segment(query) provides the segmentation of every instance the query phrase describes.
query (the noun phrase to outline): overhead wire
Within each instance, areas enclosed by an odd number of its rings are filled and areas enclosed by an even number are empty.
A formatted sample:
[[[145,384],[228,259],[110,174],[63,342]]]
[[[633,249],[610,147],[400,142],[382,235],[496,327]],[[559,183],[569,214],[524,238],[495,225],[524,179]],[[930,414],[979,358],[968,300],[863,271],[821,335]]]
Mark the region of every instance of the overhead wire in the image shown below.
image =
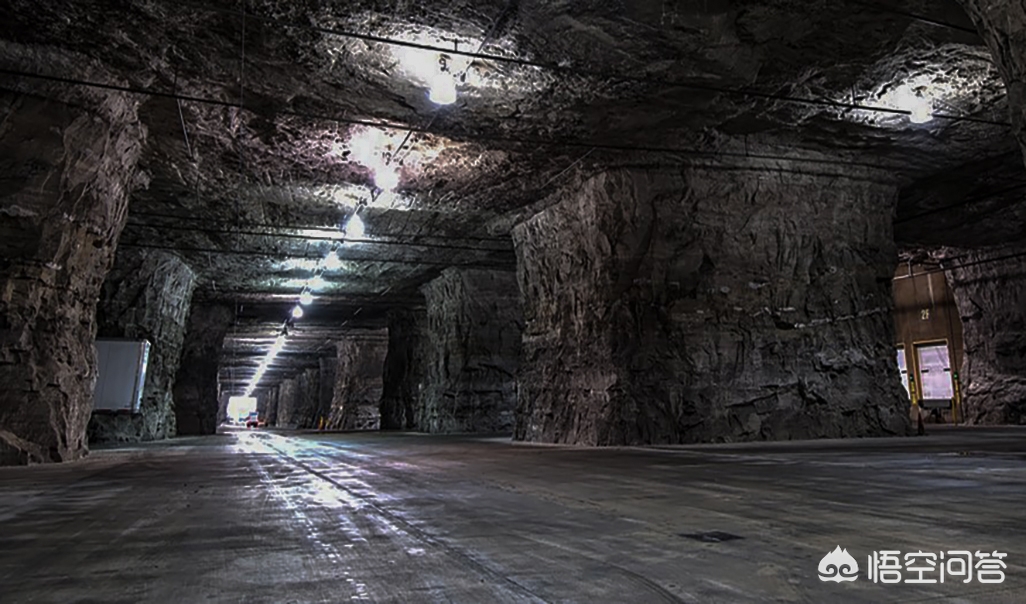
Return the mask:
[[[199,222],[216,226],[224,224],[220,222],[213,222],[202,216],[157,212],[132,210],[129,217],[149,217],[174,221]],[[510,240],[506,237],[456,236],[440,235],[411,235],[411,240],[403,242],[415,245],[422,239],[438,239],[448,241],[473,241],[508,244]],[[246,228],[258,228],[288,230],[319,230],[328,231],[337,227],[331,226],[304,224],[306,225],[270,223],[246,222],[239,226]],[[382,241],[381,236],[376,236],[374,242]]]
[[[651,153],[716,160],[726,158],[834,166],[855,167],[891,172],[909,170],[900,166],[875,164],[868,162],[765,153],[684,148],[670,146],[617,144],[585,140],[556,140],[508,135],[491,134],[484,136],[444,130],[432,130],[395,123],[294,111],[286,109],[278,109],[273,114],[317,121],[330,121],[382,129],[407,130],[465,141],[518,144],[537,147],[578,148],[625,152]],[[180,95],[134,87],[88,81],[65,77],[25,72],[0,67],[0,74],[99,88],[128,93],[168,98],[180,98],[184,101],[226,107],[239,107],[238,103],[188,95]],[[16,93],[23,92],[4,87],[0,89]],[[245,108],[257,115],[264,115],[251,108]]]
[[[928,209],[913,215],[901,217],[894,220],[894,224],[898,225],[922,218],[954,209],[1000,198],[1006,194],[1019,190],[1026,190],[1026,183],[1019,183],[998,190],[963,199],[955,203]]]
[[[573,73],[595,77],[621,79],[627,81],[654,83],[684,88],[782,101],[830,106],[835,108],[864,110],[908,115],[910,111],[829,101],[824,99],[810,99],[745,90],[729,89],[693,83],[673,82],[636,76],[612,75],[573,69]],[[400,45],[438,52],[454,52],[449,50],[376,36],[313,26],[300,26],[270,20],[286,27],[299,27],[369,41]],[[703,156],[724,157],[737,156],[752,157],[749,153],[742,154],[640,146],[634,147],[596,145],[592,143],[576,143],[590,147],[589,154],[596,148],[682,154],[697,153]],[[454,51],[455,53],[482,60],[500,61],[567,72],[572,71],[561,66],[495,55],[482,54],[480,47],[476,53]],[[238,105],[213,102],[222,105],[236,106],[241,110],[246,110],[244,96],[245,42],[245,26],[248,17],[268,21],[269,18],[247,14],[243,5],[242,12],[242,48],[240,68],[240,97]],[[211,103],[211,99],[192,98],[177,94],[177,90],[170,95],[162,95],[146,90],[133,90],[128,87],[106,85],[78,80],[73,82],[80,85],[105,87],[121,91],[172,97],[180,104],[182,100]],[[561,146],[573,146],[574,142],[566,141],[556,142],[514,138],[508,142],[538,143]],[[1,69],[0,73],[70,82],[69,78],[56,78]],[[938,118],[964,120],[1007,126],[1006,122],[997,122],[966,117],[933,115]],[[358,121],[299,114],[295,112],[283,112],[287,114],[314,119],[330,119],[343,122],[370,124],[363,120]],[[785,156],[760,156],[756,154],[755,159],[765,159],[804,162],[810,159]],[[891,10],[897,14],[967,31],[972,30],[921,18],[911,14]],[[410,128],[404,144],[415,131],[431,133],[434,117],[426,129]],[[244,179],[244,161],[240,147],[240,177]],[[821,160],[815,163],[848,164],[852,162],[838,162],[831,160]],[[855,2],[879,10],[873,3]],[[218,11],[223,9],[203,5],[203,9]],[[373,127],[396,127],[374,122]],[[403,149],[401,144],[396,154]]]
[[[272,237],[276,239],[291,239],[303,241],[329,242],[338,243],[338,237],[296,234],[238,230],[183,225],[143,223],[129,221],[125,227],[145,229],[180,231],[198,233],[249,236],[258,237]],[[372,239],[351,239],[346,239],[346,243],[377,246],[416,247],[434,249],[471,251],[475,252],[504,254],[513,252],[512,247],[499,248],[487,248],[469,245],[458,245],[421,242],[421,243]]]
[[[708,84],[676,81],[637,75],[615,74],[586,69],[579,66],[570,67],[555,63],[491,54],[447,49],[443,47],[332,27],[286,22],[276,18],[249,13],[250,18],[279,27],[310,31],[369,42],[398,46],[442,54],[449,53],[471,59],[506,63],[523,67],[532,67],[563,74],[584,76],[593,78],[673,87],[691,90],[809,105],[829,106],[838,109],[860,110],[911,116],[911,111],[907,110],[814,98],[792,96],[747,89],[729,88]],[[1010,123],[963,116],[953,116],[942,114],[933,114],[934,118],[963,121],[976,121],[989,124],[1011,127]],[[214,12],[225,12],[229,10],[185,1],[176,1],[176,4]],[[929,19],[909,13],[902,16],[923,21]],[[935,24],[958,28],[958,26],[936,22]]]
[[[226,255],[255,256],[293,260],[315,259],[320,260],[321,256],[298,257],[291,254],[261,250],[220,249],[195,246],[191,247],[142,243],[129,241],[118,243],[126,247],[145,249],[176,250],[185,253],[204,253]],[[420,259],[414,260],[383,259],[369,256],[357,258],[346,258],[345,261],[418,266],[449,266],[500,269],[504,268],[503,263],[489,262],[476,262],[436,261]],[[511,263],[507,268],[515,268],[515,264]]]

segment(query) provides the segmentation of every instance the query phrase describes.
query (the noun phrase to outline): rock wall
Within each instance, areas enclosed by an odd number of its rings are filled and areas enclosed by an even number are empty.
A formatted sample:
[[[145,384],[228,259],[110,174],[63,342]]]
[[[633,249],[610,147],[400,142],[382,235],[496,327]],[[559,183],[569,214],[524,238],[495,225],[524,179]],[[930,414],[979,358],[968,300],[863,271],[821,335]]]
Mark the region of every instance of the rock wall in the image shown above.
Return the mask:
[[[93,443],[146,441],[173,437],[176,433],[173,387],[179,364],[190,304],[195,283],[195,274],[179,257],[165,252],[122,249],[117,252],[114,265],[104,284],[97,314],[99,337],[145,339],[151,343],[145,383],[139,413],[134,415],[93,413],[88,428],[89,441]]]
[[[318,367],[305,369],[297,378],[297,399],[294,409],[294,422],[297,428],[308,429],[317,427],[320,399],[320,376]]]
[[[277,386],[272,404],[274,413],[273,422],[268,419],[268,423],[282,428],[295,429],[310,429],[317,428],[322,417],[327,418],[327,410],[323,409],[325,392],[325,379],[329,380],[328,389],[330,390],[334,373],[330,371],[328,375],[322,376],[320,367],[311,367],[301,371],[292,378],[283,381]],[[330,409],[330,398],[325,407]]]
[[[216,432],[221,405],[218,378],[218,361],[220,357],[224,339],[235,318],[234,308],[217,304],[193,304],[189,315],[181,359],[173,388],[177,429],[179,435],[208,435]]]
[[[70,89],[59,84],[7,79],[0,96],[0,175],[0,328],[0,465],[69,461],[87,454],[86,432],[96,375],[95,332],[96,305],[125,220],[129,194],[144,182],[135,169],[147,133],[137,118],[138,98],[95,89]],[[0,65],[32,70],[38,65],[98,81],[112,81],[102,69],[87,59],[0,42]]]
[[[278,426],[278,413],[280,386],[277,385],[266,390],[263,395],[266,401],[265,406],[265,420],[268,426]]]
[[[421,396],[431,353],[428,343],[428,320],[426,310],[395,310],[388,315],[388,346],[383,373],[383,389],[380,408],[382,430],[419,430],[417,420],[423,406]]]
[[[419,412],[416,423],[420,430],[431,432],[462,432],[495,433],[512,431],[517,394],[516,374],[520,362],[522,321],[516,275],[510,272],[451,269],[422,288],[427,302],[428,335],[426,344],[429,356]]]
[[[959,0],[976,25],[978,30],[990,49],[996,66],[1006,86],[1008,103],[1013,126],[1013,131],[1023,150],[1026,160],[1026,4],[1019,0]]]
[[[965,265],[964,269],[947,270],[947,277],[954,293],[963,322],[965,351],[961,377],[964,387],[964,409],[968,422],[989,424],[1026,424],[1026,296],[1026,280],[1021,247],[1012,249],[942,250],[937,254],[952,261],[949,265]],[[990,49],[996,66],[1005,84],[1013,131],[1026,158],[1026,3],[1013,0],[959,0]],[[1003,260],[994,260],[1010,255],[1014,257]]]
[[[982,424],[1026,424],[1026,266],[1024,262],[1026,247],[968,251],[946,250],[943,255],[948,258],[945,265],[953,268],[946,272],[949,285],[953,292],[962,322],[964,345],[964,358],[960,376],[963,387],[963,408],[967,422]]]
[[[322,428],[327,426],[331,416],[334,399],[334,391],[337,379],[338,360],[335,355],[330,357],[325,357],[320,360],[319,375],[319,389],[318,404],[315,416],[315,423],[312,427]]]
[[[383,389],[383,372],[388,343],[388,335],[386,329],[356,334],[336,342],[337,360],[336,378],[331,413],[327,428],[334,430],[376,430],[380,428],[380,408]]]
[[[278,402],[275,426],[282,428],[293,429],[297,428],[296,411],[296,406],[299,399],[298,388],[298,378],[294,377],[288,379],[282,380],[278,387]]]
[[[515,439],[595,445],[612,445],[867,436],[908,433],[908,410],[893,360],[890,283],[897,260],[891,234],[893,189],[849,179],[787,172],[694,169],[676,173],[637,170],[606,172],[560,194],[558,202],[513,229],[526,324]]]
[[[219,381],[218,388],[218,407],[216,419],[216,424],[220,425],[226,422],[228,417],[228,409],[232,393],[226,390],[223,383]]]

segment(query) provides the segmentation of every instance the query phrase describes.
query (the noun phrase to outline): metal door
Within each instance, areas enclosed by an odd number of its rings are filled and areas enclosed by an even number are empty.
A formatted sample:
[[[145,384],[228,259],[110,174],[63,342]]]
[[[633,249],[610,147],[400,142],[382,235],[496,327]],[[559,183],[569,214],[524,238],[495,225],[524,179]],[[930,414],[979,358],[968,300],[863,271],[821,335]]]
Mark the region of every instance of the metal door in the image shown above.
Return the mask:
[[[954,388],[950,364],[949,351],[946,343],[916,344],[917,363],[922,401],[923,407],[950,407],[954,395]]]

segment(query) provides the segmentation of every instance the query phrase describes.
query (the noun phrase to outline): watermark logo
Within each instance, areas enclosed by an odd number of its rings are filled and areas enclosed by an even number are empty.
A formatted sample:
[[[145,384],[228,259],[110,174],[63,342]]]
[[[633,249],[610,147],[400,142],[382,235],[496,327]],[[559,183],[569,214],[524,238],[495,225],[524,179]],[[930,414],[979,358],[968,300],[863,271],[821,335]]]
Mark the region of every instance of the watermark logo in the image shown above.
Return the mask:
[[[935,584],[949,582],[999,584],[1005,581],[1006,553],[957,550],[934,552],[915,551],[903,554],[897,550],[879,550],[867,557],[867,579],[874,583]],[[847,551],[839,546],[821,559],[818,568],[820,580],[826,582],[851,582],[859,578],[859,564]]]
[[[858,578],[859,568],[858,564],[855,558],[848,553],[846,549],[842,550],[839,545],[837,548],[826,555],[820,562],[818,568],[820,581],[829,582],[847,582],[854,581]]]

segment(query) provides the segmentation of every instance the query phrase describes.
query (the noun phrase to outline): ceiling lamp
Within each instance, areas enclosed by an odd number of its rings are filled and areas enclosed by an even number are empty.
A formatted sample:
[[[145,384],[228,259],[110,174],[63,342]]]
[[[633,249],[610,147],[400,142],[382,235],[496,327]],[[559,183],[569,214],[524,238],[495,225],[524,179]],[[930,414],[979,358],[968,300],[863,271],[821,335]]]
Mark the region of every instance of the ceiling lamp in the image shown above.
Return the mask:
[[[429,95],[429,99],[436,104],[441,105],[450,105],[456,102],[457,98],[457,91],[455,79],[448,73],[444,72],[439,74],[434,78]]]
[[[311,292],[307,290],[302,292],[299,300],[301,305],[308,306],[313,303],[313,296]]]
[[[916,95],[909,109],[910,112],[909,121],[915,124],[922,124],[931,121],[933,117],[933,107],[929,100]]]
[[[345,233],[347,238],[354,239],[360,239],[364,237],[365,233],[365,226],[358,214],[354,213],[345,226]]]
[[[342,264],[339,258],[336,250],[332,250],[326,257],[324,261],[324,265],[325,269],[331,271],[335,271],[341,268]]]
[[[324,289],[327,285],[327,283],[322,277],[318,275],[310,279],[308,282],[309,291],[315,291]]]
[[[379,189],[389,192],[393,190],[399,185],[400,179],[398,172],[391,166],[385,165],[375,170],[374,176],[375,182],[375,186]]]
[[[921,124],[931,121],[933,109],[932,100],[922,95],[922,86],[917,86],[912,83],[905,83],[893,90],[884,101],[884,105],[908,112],[908,118],[911,123]]]
[[[302,306],[298,305],[292,309],[291,315],[295,319],[300,319],[304,316],[304,312]]]
[[[434,75],[431,82],[431,87],[429,95],[430,100],[436,104],[441,105],[450,105],[456,102],[457,96],[456,82],[448,64],[448,58],[444,55],[439,56],[439,65],[438,70]]]

